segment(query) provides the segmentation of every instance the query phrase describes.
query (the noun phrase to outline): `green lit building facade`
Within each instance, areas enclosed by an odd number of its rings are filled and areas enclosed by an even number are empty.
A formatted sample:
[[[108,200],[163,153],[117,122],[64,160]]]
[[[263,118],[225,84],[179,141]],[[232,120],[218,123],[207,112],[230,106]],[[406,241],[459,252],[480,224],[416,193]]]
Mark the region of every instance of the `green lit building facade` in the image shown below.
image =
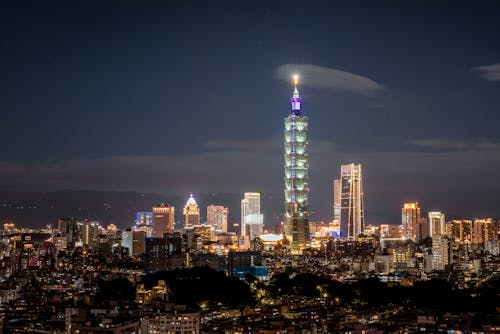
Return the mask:
[[[284,145],[285,175],[284,179],[285,185],[285,218],[283,231],[285,239],[288,241],[292,254],[301,254],[304,249],[310,246],[309,216],[308,203],[309,184],[308,173],[309,164],[308,163],[308,117],[303,114],[301,108],[301,100],[297,86],[297,81],[295,78],[295,86],[291,102],[291,112],[284,120],[285,129],[284,132]]]

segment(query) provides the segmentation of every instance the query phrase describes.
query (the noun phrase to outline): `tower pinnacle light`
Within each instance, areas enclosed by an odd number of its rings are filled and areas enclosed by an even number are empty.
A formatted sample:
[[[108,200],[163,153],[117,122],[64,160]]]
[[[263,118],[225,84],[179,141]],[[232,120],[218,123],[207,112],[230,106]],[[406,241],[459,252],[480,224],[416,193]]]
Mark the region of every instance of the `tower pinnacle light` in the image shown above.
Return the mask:
[[[301,109],[301,100],[298,89],[299,77],[296,73],[293,76],[294,90],[292,95],[291,102],[292,113],[296,114],[297,115],[302,114]]]

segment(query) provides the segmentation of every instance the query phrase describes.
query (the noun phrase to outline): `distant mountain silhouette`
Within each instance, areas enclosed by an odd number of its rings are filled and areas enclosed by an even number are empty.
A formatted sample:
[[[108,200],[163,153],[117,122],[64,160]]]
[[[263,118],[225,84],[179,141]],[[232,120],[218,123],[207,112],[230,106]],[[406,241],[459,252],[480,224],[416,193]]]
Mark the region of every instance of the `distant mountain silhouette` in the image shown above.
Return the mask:
[[[131,192],[81,190],[61,190],[47,193],[35,192],[22,192],[0,191],[0,223],[13,222],[20,227],[29,227],[38,228],[55,223],[59,217],[74,217],[84,219],[94,219],[102,221],[105,225],[113,223],[122,228],[133,226],[136,211],[150,211],[153,205],[164,203],[175,205],[177,228],[182,227],[182,209],[190,194],[179,196],[165,196],[158,194]],[[232,231],[234,223],[240,223],[240,202],[243,194],[216,193],[211,194],[193,194],[200,208],[201,222],[206,221],[206,206],[211,204],[229,207],[228,228]],[[263,193],[261,203],[261,209],[265,218],[266,228],[273,232],[277,220],[277,215],[281,213],[283,204],[280,198],[266,197]]]

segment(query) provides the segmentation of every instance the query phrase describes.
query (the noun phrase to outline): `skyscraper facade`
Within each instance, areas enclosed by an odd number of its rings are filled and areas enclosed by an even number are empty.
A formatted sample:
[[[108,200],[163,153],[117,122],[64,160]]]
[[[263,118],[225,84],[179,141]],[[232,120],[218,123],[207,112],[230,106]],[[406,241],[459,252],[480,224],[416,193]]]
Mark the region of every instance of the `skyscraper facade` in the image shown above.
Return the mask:
[[[81,223],[82,235],[82,239],[83,245],[87,246],[91,249],[96,249],[98,245],[99,241],[99,231],[100,223],[97,221],[93,221],[85,220]]]
[[[168,270],[168,250],[165,238],[161,237],[162,238],[145,238],[145,256],[144,265],[146,274],[153,273],[160,270]]]
[[[445,229],[445,217],[444,213],[439,212],[435,211],[437,212],[430,212],[428,213],[429,223],[429,236],[432,238],[446,234]]]
[[[144,254],[145,250],[145,240],[147,236],[145,231],[138,230],[134,230],[132,233],[132,252],[133,256],[139,256]]]
[[[136,212],[135,225],[134,231],[143,231],[146,233],[146,237],[152,237],[153,235],[153,213],[151,212]]]
[[[62,218],[58,220],[58,231],[60,236],[66,238],[66,242],[67,246],[72,247],[81,237],[81,229],[78,228],[78,222],[76,218]]]
[[[174,229],[174,221],[175,223],[174,216],[175,210],[173,206],[164,204],[162,204],[152,208],[152,214],[153,230],[152,235],[156,238],[163,238],[163,233],[173,233]]]
[[[263,216],[260,211],[261,209],[260,207],[261,197],[260,193],[256,192],[245,192],[244,197],[241,201],[241,237],[250,236],[250,230],[254,231],[259,228],[263,229]],[[254,237],[255,232],[252,232],[252,236]]]
[[[352,164],[341,165],[341,212],[340,216],[342,236],[351,239],[357,240],[359,235],[363,233],[364,229],[364,207],[363,198],[362,173],[362,168],[361,164],[350,163]]]
[[[246,216],[255,213],[260,213],[260,193],[254,192],[244,192],[244,197],[241,201],[241,212],[240,231],[240,235],[243,236],[247,235],[247,230],[245,222],[246,220]]]
[[[402,210],[402,234],[403,238],[414,241],[417,241],[417,225],[421,218],[420,208],[417,202],[411,203],[404,203]]]
[[[121,246],[124,248],[127,248],[128,252],[128,254],[131,258],[133,255],[133,231],[129,228],[122,232],[121,242]]]
[[[207,208],[207,224],[213,226],[217,232],[227,232],[227,230],[228,208],[222,206],[209,205]]]
[[[284,146],[285,174],[284,178],[285,186],[285,212],[284,235],[290,244],[291,253],[300,254],[304,248],[310,246],[309,216],[308,203],[309,184],[308,171],[308,117],[304,115],[302,111],[301,100],[297,86],[299,81],[296,76],[294,79],[294,91],[291,100],[291,112],[284,120]]]
[[[136,227],[141,226],[148,226],[152,224],[152,212],[136,212],[135,221],[135,223]]]
[[[333,213],[334,213],[333,217],[333,221],[338,222],[340,222],[341,206],[341,184],[340,179],[334,179],[333,184],[333,200],[334,198],[333,207]]]
[[[429,237],[430,233],[429,230],[429,226],[428,219],[425,217],[423,217],[418,221],[417,226],[416,237],[416,241],[419,242],[423,240],[428,237]]]
[[[496,232],[495,227],[494,220],[491,218],[487,218],[483,219],[474,219],[473,224],[472,242],[475,244],[483,244],[488,241],[495,239]]]
[[[472,220],[464,219],[466,220],[453,220],[451,221],[450,236],[452,241],[463,243],[467,241],[470,242],[472,241]]]
[[[446,265],[450,264],[450,241],[447,236],[443,235],[435,235],[432,238],[432,266],[434,270],[444,270]]]
[[[200,211],[196,201],[193,196],[193,194],[190,194],[190,196],[185,205],[183,211],[185,222],[184,227],[194,226],[195,225],[199,225],[200,223]]]

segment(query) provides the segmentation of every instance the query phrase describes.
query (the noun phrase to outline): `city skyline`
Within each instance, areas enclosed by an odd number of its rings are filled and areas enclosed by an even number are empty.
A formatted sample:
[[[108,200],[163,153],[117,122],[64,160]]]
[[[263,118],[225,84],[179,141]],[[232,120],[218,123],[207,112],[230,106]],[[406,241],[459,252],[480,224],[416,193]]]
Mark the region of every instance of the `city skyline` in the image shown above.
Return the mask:
[[[365,167],[364,183],[367,224],[399,221],[401,204],[417,200],[428,211],[442,211],[451,216],[497,216],[500,162],[498,124],[500,50],[498,44],[499,3],[449,2],[437,4],[419,2],[374,4],[322,3],[317,7],[260,2],[238,6],[223,1],[215,5],[163,4],[153,10],[146,5],[121,6],[114,1],[104,4],[90,1],[84,5],[7,4],[2,12],[2,36],[7,52],[0,66],[4,76],[1,86],[0,109],[5,112],[0,170],[1,191],[49,191],[71,189],[134,191],[172,195],[221,192],[239,194],[253,190],[277,198],[282,196],[282,119],[287,106],[290,74],[299,72],[307,95],[304,110],[312,117],[310,145],[310,208],[312,221],[330,220],[333,214],[331,184],[340,165],[356,161]],[[295,25],[294,17],[304,21],[302,26]]]
[[[22,0],[0,3],[0,113],[0,333],[109,334],[163,333],[176,334],[246,334],[281,333],[352,334],[415,333],[500,333],[500,130],[500,1],[338,0],[214,1],[125,1],[121,0],[49,1]]]

